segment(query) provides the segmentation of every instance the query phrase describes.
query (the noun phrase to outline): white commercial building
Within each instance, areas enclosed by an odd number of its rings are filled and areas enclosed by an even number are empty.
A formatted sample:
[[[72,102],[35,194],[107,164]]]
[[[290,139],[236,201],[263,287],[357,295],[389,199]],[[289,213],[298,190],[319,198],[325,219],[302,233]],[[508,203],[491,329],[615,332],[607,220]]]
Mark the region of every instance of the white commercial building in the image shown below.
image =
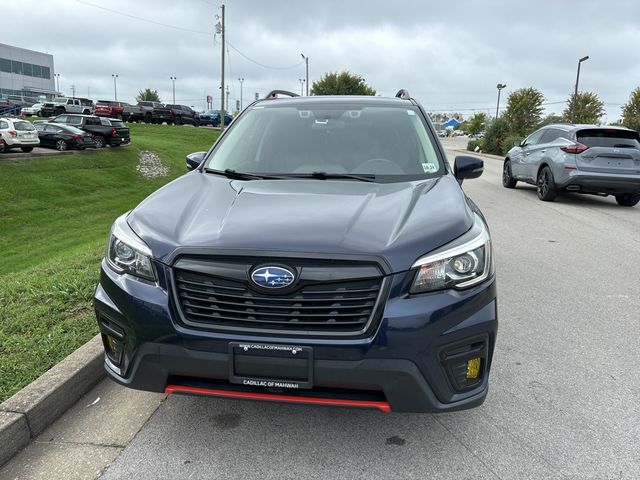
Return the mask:
[[[16,96],[38,98],[51,98],[56,96],[53,55],[29,50],[0,43],[0,97]]]

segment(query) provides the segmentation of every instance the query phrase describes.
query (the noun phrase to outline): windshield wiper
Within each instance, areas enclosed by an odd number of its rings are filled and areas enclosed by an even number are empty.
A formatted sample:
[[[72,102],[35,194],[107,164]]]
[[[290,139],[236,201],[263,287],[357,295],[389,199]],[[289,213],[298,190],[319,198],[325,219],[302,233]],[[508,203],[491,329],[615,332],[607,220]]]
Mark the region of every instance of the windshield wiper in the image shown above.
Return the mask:
[[[372,174],[361,174],[339,173],[330,173],[322,171],[315,171],[317,172],[305,173],[300,173],[284,174],[283,176],[294,178],[311,178],[323,180],[334,179],[350,179],[362,181],[367,182],[376,182],[376,176]]]
[[[227,178],[239,180],[247,180],[270,179],[277,179],[278,177],[248,173],[244,172],[239,172],[233,169],[226,169],[223,171],[208,168],[204,170],[207,173],[211,173],[226,176]]]

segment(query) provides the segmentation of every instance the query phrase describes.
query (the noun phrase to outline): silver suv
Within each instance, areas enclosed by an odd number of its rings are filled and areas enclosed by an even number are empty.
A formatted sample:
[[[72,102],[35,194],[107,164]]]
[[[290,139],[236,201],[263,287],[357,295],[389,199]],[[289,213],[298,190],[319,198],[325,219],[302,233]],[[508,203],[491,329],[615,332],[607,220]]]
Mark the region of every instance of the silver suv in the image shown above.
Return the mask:
[[[553,201],[560,191],[566,191],[606,196],[614,195],[618,204],[624,206],[633,206],[640,202],[640,136],[638,132],[620,127],[603,127],[592,125],[559,124],[546,126],[534,132],[518,145],[509,150],[504,161],[502,183],[505,188],[514,188],[519,180],[537,186],[538,197],[544,201]]]

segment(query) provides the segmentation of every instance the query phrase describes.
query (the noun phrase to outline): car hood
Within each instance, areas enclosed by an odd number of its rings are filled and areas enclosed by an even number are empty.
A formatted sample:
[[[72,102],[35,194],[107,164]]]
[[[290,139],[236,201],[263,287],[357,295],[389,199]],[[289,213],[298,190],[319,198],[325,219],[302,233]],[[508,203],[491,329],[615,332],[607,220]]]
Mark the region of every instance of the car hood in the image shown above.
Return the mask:
[[[127,220],[132,229],[148,244],[157,260],[170,264],[178,248],[193,248],[246,251],[254,254],[269,251],[317,254],[362,255],[383,257],[392,271],[407,271],[418,257],[449,242],[466,232],[473,224],[473,214],[460,187],[451,175],[417,182],[389,183],[384,184],[355,181],[331,180],[264,180],[238,181],[212,174],[192,172],[170,183],[150,196],[128,215]]]

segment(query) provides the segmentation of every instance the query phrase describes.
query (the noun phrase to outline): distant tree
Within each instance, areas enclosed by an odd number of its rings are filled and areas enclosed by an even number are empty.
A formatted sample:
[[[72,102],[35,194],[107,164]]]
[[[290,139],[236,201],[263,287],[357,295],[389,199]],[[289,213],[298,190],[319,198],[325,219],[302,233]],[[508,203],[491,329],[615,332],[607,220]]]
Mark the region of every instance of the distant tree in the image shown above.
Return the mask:
[[[622,124],[626,127],[640,132],[640,87],[638,87],[630,93],[629,101],[622,107]]]
[[[516,90],[509,95],[507,102],[507,108],[503,116],[509,126],[510,134],[524,137],[536,129],[540,122],[543,109],[544,96],[540,91],[533,87],[527,87]]]
[[[549,114],[542,119],[539,125],[539,127],[540,127],[552,124],[562,123],[566,122],[562,116],[553,114]]]
[[[339,72],[331,72],[327,73],[319,80],[313,83],[310,93],[312,95],[368,95],[372,96],[376,94],[376,90],[365,83],[365,79],[359,75],[346,71]]]
[[[482,131],[485,130],[487,121],[487,114],[483,112],[475,112],[468,122],[468,126],[467,133],[472,135],[476,135]]]
[[[597,124],[602,116],[605,115],[604,104],[594,92],[578,92],[577,97],[574,92],[567,101],[567,105],[562,115],[564,121],[567,122],[583,124]]]
[[[136,97],[137,102],[138,101],[150,101],[161,102],[161,100],[157,91],[158,90],[153,90],[149,88],[142,90],[141,89]]]

